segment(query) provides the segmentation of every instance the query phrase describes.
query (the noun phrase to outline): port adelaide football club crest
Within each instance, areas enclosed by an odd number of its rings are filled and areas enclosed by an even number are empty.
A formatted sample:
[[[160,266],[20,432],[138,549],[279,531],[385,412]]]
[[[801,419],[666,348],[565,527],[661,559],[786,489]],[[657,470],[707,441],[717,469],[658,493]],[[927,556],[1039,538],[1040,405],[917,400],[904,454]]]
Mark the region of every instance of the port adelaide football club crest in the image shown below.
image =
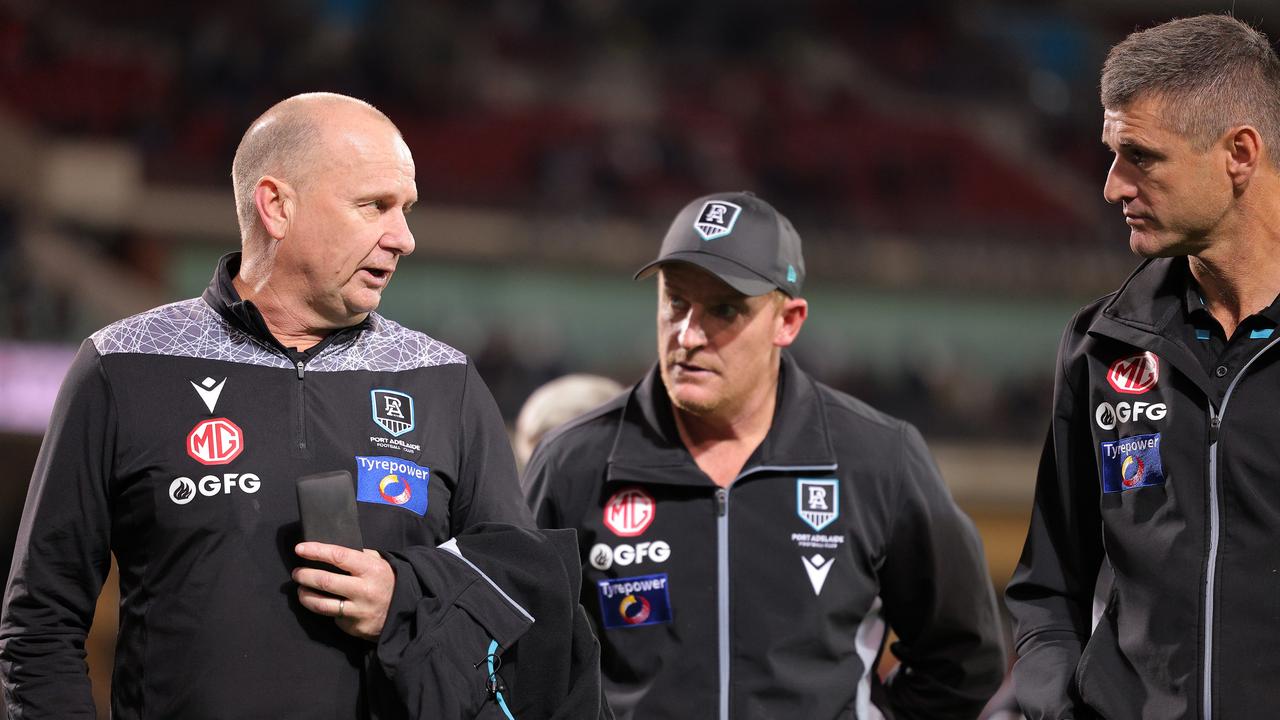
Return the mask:
[[[371,391],[373,418],[374,422],[393,437],[398,437],[412,430],[415,426],[413,410],[413,398],[405,393],[387,389],[376,389]]]
[[[369,441],[381,449],[392,449],[412,453],[418,453],[422,446],[407,441],[402,437],[414,430],[416,426],[414,398],[405,392],[383,388],[370,390],[372,419],[376,426],[387,434],[371,436]]]
[[[835,553],[839,551],[845,540],[843,533],[831,532],[824,533],[839,516],[839,480],[835,478],[798,478],[796,482],[796,515],[814,532],[793,532],[790,538],[802,551],[801,562],[815,594],[820,595],[835,561]]]
[[[717,200],[713,200],[705,203],[694,223],[694,229],[706,242],[729,235],[732,231],[741,212],[741,207],[735,203]]]
[[[797,514],[816,532],[820,532],[839,515],[838,481],[833,479],[798,479],[797,484]]]

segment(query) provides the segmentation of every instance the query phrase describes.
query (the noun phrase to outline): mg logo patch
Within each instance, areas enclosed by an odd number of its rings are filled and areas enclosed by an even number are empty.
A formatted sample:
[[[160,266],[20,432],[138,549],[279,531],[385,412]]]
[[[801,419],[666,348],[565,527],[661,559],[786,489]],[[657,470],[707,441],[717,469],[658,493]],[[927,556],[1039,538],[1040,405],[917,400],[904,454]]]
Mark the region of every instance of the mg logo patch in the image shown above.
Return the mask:
[[[372,417],[375,423],[393,437],[397,437],[413,430],[415,426],[413,402],[412,397],[405,393],[387,389],[375,389],[371,391]]]
[[[611,496],[604,506],[603,517],[604,524],[616,535],[623,537],[633,537],[644,533],[653,521],[655,514],[655,504],[651,496],[639,488],[630,488],[618,492]]]
[[[730,202],[714,200],[705,203],[694,224],[695,231],[707,242],[730,234],[741,212],[741,207]]]
[[[243,449],[243,432],[234,422],[224,418],[213,418],[199,423],[191,430],[186,439],[186,450],[189,456],[205,465],[223,465],[229,463],[239,456]]]
[[[1107,377],[1108,383],[1115,391],[1126,394],[1142,394],[1155,387],[1159,378],[1159,360],[1153,352],[1145,352],[1139,355],[1118,359],[1109,366]]]
[[[817,479],[797,478],[797,513],[815,532],[820,531],[836,519],[839,513],[838,482],[837,478]]]

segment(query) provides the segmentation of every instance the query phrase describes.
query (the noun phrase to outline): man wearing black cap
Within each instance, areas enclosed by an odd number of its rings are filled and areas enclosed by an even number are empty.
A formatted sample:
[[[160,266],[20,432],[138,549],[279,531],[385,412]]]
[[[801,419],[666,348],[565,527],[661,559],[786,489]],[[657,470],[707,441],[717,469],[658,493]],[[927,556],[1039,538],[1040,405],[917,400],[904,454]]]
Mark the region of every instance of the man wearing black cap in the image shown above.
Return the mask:
[[[993,598],[977,534],[951,499],[916,429],[809,378],[783,350],[794,342],[807,316],[800,238],[787,219],[750,193],[724,193],[697,199],[679,212],[656,259],[636,276],[658,275],[658,365],[629,392],[546,436],[525,470],[525,486],[541,526],[577,528],[584,555],[583,605],[593,614],[602,644],[602,669],[610,703],[619,718],[878,718],[974,717],[1000,682],[1005,662]],[[890,628],[899,638],[891,647],[902,667],[883,683],[874,671]]]

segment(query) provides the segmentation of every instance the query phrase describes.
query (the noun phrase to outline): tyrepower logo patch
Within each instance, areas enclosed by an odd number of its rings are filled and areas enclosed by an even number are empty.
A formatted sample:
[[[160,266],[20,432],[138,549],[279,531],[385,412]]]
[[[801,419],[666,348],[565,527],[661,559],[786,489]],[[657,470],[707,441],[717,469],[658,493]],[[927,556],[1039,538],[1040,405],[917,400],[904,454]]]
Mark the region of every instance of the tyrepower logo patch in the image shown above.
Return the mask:
[[[357,501],[395,506],[409,510],[420,516],[424,516],[428,506],[428,488],[430,477],[430,469],[400,458],[383,456],[357,456]]]
[[[600,603],[602,624],[609,629],[644,626],[671,622],[672,612],[668,589],[668,577],[666,573],[652,575],[603,580],[597,583]]]
[[[639,488],[629,488],[614,494],[605,504],[603,514],[604,524],[616,535],[623,537],[633,537],[644,533],[653,521],[655,514],[655,503],[651,496]]]
[[[205,465],[226,465],[239,456],[244,446],[243,431],[233,422],[225,418],[213,418],[198,423],[189,433],[186,440],[186,450],[189,456]]]
[[[1110,365],[1107,375],[1107,381],[1115,391],[1126,394],[1142,394],[1156,386],[1159,378],[1159,362],[1155,353],[1146,352],[1117,360]]]
[[[1160,451],[1161,434],[1139,435],[1115,441],[1101,442],[1102,468],[1102,486],[1105,493],[1121,492],[1143,487],[1165,484]]]

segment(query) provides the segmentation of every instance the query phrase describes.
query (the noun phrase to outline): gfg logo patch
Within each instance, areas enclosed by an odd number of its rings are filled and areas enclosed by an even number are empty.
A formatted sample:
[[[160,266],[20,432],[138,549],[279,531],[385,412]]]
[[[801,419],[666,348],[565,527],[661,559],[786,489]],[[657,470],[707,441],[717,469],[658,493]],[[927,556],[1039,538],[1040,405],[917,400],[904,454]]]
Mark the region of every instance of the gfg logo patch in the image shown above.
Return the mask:
[[[652,542],[642,542],[635,545],[623,544],[612,547],[603,543],[599,543],[592,547],[588,557],[590,565],[598,570],[604,571],[609,569],[615,565],[623,567],[641,563],[649,560],[655,563],[664,563],[669,559],[671,551],[668,543],[659,540]]]
[[[1114,430],[1118,423],[1125,423],[1131,420],[1138,421],[1145,417],[1154,421],[1163,420],[1167,414],[1167,405],[1163,403],[1130,402],[1120,402],[1113,405],[1107,401],[1099,404],[1095,412],[1095,421],[1102,430]]]
[[[256,493],[260,488],[262,480],[254,473],[226,473],[222,475],[206,475],[196,481],[186,476],[175,478],[171,483],[168,489],[169,500],[178,505],[184,505],[189,503],[198,495],[213,497],[220,494],[229,494],[236,488],[245,493],[250,494]]]

